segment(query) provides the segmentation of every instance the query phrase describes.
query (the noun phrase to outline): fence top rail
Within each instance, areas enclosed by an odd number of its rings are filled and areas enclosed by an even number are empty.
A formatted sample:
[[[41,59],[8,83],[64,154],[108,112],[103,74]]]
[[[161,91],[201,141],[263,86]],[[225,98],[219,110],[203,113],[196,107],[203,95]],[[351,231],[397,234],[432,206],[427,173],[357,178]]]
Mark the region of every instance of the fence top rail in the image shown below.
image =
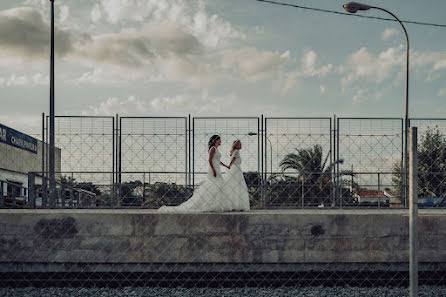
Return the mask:
[[[315,119],[319,120],[323,119],[326,120],[330,120],[333,118],[329,117],[265,117],[265,120],[274,119],[274,120],[279,119],[289,120],[298,119]]]
[[[155,174],[187,174],[187,172],[183,171],[121,171],[120,173],[123,174],[142,174],[146,173]],[[120,174],[118,173],[120,172],[106,171],[55,171],[55,174]],[[37,172],[32,172],[31,171],[28,173],[40,174],[41,176],[41,171]],[[46,173],[50,173],[48,172],[43,172]]]
[[[413,120],[417,120],[432,121],[446,121],[446,118],[411,118],[408,120],[412,121]]]
[[[73,115],[58,115],[53,117],[58,118],[94,118],[111,119],[116,119],[112,116],[91,116]],[[47,115],[47,118],[51,117]]]
[[[344,176],[351,175],[353,172],[353,175],[358,174],[398,174],[390,171],[356,171],[354,170],[352,171],[348,169],[343,169],[338,173],[341,175],[346,175]],[[273,174],[288,175],[296,175],[301,174],[297,171],[274,171]],[[305,174],[321,174],[321,172],[319,171],[316,171],[312,172],[305,172]]]
[[[339,117],[337,118],[338,122],[340,120],[403,120],[403,118],[389,117]]]
[[[257,119],[257,120],[261,118],[259,117],[250,117],[234,116],[230,116],[226,117],[222,116],[217,116],[219,117],[193,117],[193,120],[198,119],[196,120],[211,119]]]
[[[169,116],[127,116],[123,117],[118,117],[121,119],[185,119],[186,121],[187,117]]]

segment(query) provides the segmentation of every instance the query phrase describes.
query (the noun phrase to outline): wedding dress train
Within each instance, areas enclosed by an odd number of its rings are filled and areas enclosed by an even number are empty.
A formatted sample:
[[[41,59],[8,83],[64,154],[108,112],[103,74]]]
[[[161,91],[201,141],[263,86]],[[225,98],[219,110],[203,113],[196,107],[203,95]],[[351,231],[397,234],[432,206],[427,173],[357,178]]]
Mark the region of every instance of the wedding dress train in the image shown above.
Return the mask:
[[[228,198],[225,189],[224,190],[225,183],[222,176],[220,165],[221,154],[218,149],[215,148],[215,152],[212,161],[212,163],[216,173],[216,178],[213,174],[212,168],[209,166],[206,180],[196,189],[191,197],[183,203],[177,206],[163,206],[157,210],[158,212],[165,213],[198,212],[206,212],[211,211],[218,212],[229,211],[233,209],[231,202]]]

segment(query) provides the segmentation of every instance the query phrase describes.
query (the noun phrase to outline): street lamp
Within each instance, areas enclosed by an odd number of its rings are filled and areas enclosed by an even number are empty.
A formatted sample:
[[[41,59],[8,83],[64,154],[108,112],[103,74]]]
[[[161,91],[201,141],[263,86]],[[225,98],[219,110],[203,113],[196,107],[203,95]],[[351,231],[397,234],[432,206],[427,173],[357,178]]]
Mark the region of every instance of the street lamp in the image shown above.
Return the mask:
[[[49,157],[49,179],[50,201],[50,207],[55,207],[56,198],[55,173],[55,153],[54,114],[55,109],[54,106],[54,0],[50,0],[51,4],[51,43],[50,66],[50,129],[49,134],[50,138]]]
[[[269,138],[265,134],[265,138],[268,140],[270,147],[270,171],[271,179],[273,175],[272,162],[272,144]],[[258,135],[258,133],[254,132],[249,132],[248,134],[249,136],[253,136]]]
[[[351,13],[355,13],[359,10],[363,10],[376,9],[383,11],[391,15],[401,26],[404,32],[406,41],[406,77],[405,100],[405,106],[404,129],[404,139],[403,174],[403,188],[405,200],[407,199],[407,179],[408,157],[408,119],[409,97],[409,41],[407,32],[403,24],[398,17],[389,11],[382,8],[354,2],[349,2],[343,5],[343,7],[347,12]]]

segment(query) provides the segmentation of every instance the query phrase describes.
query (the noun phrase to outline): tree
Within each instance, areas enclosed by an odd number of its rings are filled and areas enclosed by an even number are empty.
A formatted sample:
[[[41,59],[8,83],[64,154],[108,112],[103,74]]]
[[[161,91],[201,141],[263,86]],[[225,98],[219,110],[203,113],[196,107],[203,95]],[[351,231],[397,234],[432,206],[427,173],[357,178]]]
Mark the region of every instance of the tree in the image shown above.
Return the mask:
[[[141,181],[137,180],[134,181],[122,182],[119,188],[120,188],[121,205],[126,206],[139,206],[142,204],[143,200],[143,192],[142,194],[143,189],[143,185]]]
[[[329,154],[323,160],[323,151],[321,145],[315,145],[309,149],[296,149],[297,153],[290,153],[286,155],[280,163],[283,172],[290,169],[296,171],[297,175],[297,178],[287,177],[283,179],[276,179],[278,184],[283,189],[287,189],[287,193],[296,197],[306,198],[306,204],[318,204],[324,202],[331,197],[331,190],[333,185],[332,176],[332,172],[335,165],[343,163],[342,159],[336,161],[327,165]],[[294,188],[289,185],[294,183]]]
[[[280,165],[283,171],[290,169],[297,171],[299,180],[304,183],[307,184],[321,185],[330,182],[332,170],[336,164],[342,164],[343,160],[341,159],[326,166],[329,156],[329,152],[324,160],[322,160],[323,154],[321,145],[314,145],[312,149],[296,149],[298,154],[294,153],[287,154],[281,162]]]
[[[178,185],[174,183],[157,182],[153,184],[145,184],[145,191],[144,195],[146,200],[144,201],[145,206],[151,207],[155,207],[163,205],[176,205],[180,204],[188,199],[193,193],[191,189],[183,185]]]
[[[440,132],[437,126],[433,128],[428,127],[426,133],[421,138],[421,140],[418,145],[418,197],[446,197],[446,138]],[[401,162],[399,162],[394,165],[392,181],[399,194],[401,187],[401,171]]]
[[[250,205],[255,208],[261,206],[262,204],[262,178],[260,173],[255,171],[249,171],[243,173],[246,184],[247,184],[250,202]]]
[[[96,185],[91,182],[78,182],[73,178],[65,176],[61,176],[61,184],[64,186],[69,187],[75,189],[80,189],[95,193],[98,196],[102,194],[97,185]]]

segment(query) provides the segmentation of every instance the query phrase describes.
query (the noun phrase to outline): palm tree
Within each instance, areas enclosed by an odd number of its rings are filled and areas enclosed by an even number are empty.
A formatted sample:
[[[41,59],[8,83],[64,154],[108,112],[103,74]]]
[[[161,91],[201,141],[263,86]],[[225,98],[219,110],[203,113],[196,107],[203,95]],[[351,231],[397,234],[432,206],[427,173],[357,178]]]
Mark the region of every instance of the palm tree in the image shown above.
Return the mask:
[[[307,149],[296,149],[297,153],[290,153],[285,156],[281,162],[280,165],[283,171],[290,169],[294,170],[298,172],[298,178],[301,182],[314,185],[317,184],[321,185],[329,183],[331,179],[331,172],[336,164],[342,164],[344,160],[340,159],[330,164],[326,167],[329,156],[329,152],[323,161],[323,154],[322,147],[318,144],[313,146],[313,148]]]

